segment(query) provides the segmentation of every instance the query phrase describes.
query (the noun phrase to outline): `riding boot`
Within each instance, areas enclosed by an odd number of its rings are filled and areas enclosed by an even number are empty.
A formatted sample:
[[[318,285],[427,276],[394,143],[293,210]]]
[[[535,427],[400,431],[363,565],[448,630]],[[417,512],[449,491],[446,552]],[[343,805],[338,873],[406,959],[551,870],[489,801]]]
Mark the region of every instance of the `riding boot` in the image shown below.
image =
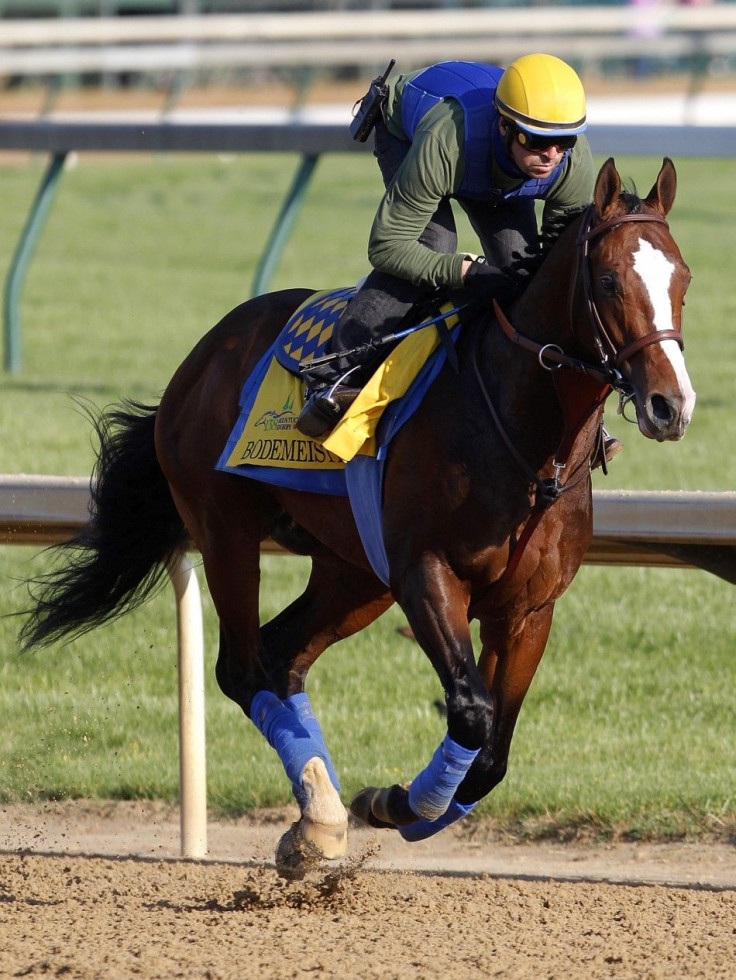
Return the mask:
[[[340,420],[362,389],[339,384],[328,388],[324,387],[309,394],[296,423],[297,430],[310,437],[315,438],[323,435],[332,429]]]
[[[606,436],[604,439],[604,444],[603,449],[606,463],[610,463],[614,458],[622,452],[624,447],[622,442],[614,437],[610,436]]]
[[[609,434],[606,429],[602,427],[600,439],[597,443],[596,449],[591,461],[591,471],[602,466],[604,474],[607,473],[607,464],[623,451],[623,443],[619,440]]]

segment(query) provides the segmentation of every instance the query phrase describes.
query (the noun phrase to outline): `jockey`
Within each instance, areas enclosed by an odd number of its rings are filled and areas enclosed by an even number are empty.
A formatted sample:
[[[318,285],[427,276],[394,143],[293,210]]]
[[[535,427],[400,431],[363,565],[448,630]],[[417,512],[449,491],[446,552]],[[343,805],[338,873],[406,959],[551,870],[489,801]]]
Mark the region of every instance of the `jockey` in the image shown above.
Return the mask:
[[[411,307],[437,287],[464,287],[469,296],[506,303],[516,297],[541,254],[534,200],[544,200],[540,241],[544,248],[557,236],[567,217],[591,202],[595,175],[590,148],[583,133],[587,129],[585,95],[578,74],[562,60],[548,54],[529,54],[504,69],[480,63],[454,61],[441,63],[389,81],[375,126],[375,153],[386,189],[373,222],[367,253],[373,269],[335,326],[329,352],[347,351],[392,333]],[[335,426],[383,356],[377,350],[371,359],[362,355],[359,365],[347,355],[305,371],[308,395],[296,427],[309,436],[321,436]],[[459,251],[451,202],[453,198],[465,211],[480,241],[484,258]]]

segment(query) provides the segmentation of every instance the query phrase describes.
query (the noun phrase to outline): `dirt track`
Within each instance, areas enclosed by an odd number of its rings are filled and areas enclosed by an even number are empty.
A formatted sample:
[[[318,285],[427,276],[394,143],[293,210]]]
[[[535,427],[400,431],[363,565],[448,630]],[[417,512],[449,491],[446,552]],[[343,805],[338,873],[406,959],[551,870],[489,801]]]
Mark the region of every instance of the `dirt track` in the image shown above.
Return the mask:
[[[412,978],[586,978],[733,978],[736,941],[736,849],[727,846],[586,848],[500,845],[475,842],[452,835],[409,848],[395,836],[353,832],[350,859],[297,883],[283,883],[273,871],[272,852],[289,814],[210,826],[211,859],[201,862],[179,861],[176,813],[142,803],[92,809],[80,803],[55,806],[0,808],[0,977],[51,975],[75,978],[305,978],[309,977]]]

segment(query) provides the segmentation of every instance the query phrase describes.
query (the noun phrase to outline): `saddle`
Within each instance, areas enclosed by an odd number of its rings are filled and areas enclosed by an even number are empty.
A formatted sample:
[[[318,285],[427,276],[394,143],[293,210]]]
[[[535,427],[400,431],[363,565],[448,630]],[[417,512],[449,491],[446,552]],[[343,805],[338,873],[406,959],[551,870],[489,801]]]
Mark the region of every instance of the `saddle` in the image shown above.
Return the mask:
[[[325,355],[335,326],[348,303],[358,290],[355,286],[315,293],[299,307],[287,322],[274,345],[274,355],[279,364],[287,371],[301,379],[304,363],[317,359]]]
[[[348,496],[368,558],[381,581],[388,582],[388,567],[381,527],[381,500],[383,469],[391,440],[420,405],[425,393],[447,361],[447,350],[435,328],[414,330],[400,340],[374,373],[340,422],[325,439],[317,440],[300,433],[294,426],[304,402],[305,386],[298,365],[312,352],[322,350],[340,313],[355,290],[349,289],[314,294],[293,314],[272,346],[267,350],[241,389],[238,417],[215,469],[277,486],[337,496]],[[444,312],[437,313],[454,342],[461,330],[459,316],[451,304],[444,304]]]
[[[375,363],[377,352],[379,362],[383,363],[402,339],[414,331],[430,326],[434,327],[450,359],[456,364],[454,345],[449,333],[448,317],[460,308],[454,308],[448,290],[440,291],[414,305],[404,316],[394,331],[378,342],[370,342],[349,351],[331,352],[330,347],[334,328],[348,304],[358,291],[358,287],[346,287],[313,294],[290,318],[279,337],[275,349],[275,357],[286,370],[297,376],[308,379],[310,366],[333,357],[348,358],[353,365],[359,365],[370,358],[371,363]]]

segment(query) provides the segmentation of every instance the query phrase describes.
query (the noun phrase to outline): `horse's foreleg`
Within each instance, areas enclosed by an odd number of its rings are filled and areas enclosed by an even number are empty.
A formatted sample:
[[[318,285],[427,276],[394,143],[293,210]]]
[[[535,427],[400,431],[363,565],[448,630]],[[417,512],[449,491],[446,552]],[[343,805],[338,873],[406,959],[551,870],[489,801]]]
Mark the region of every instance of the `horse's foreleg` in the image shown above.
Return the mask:
[[[554,606],[550,605],[526,617],[522,627],[499,643],[494,631],[482,622],[481,635],[483,647],[479,663],[479,670],[485,686],[490,692],[493,704],[493,725],[488,737],[457,789],[450,805],[440,819],[424,820],[398,828],[402,836],[409,841],[424,839],[435,834],[468,813],[503,780],[507,770],[509,752],[515,726],[523,702],[545,649],[551,625]]]
[[[481,620],[481,637],[483,644],[479,665],[479,671],[492,696],[495,708],[492,733],[456,795],[457,801],[464,804],[482,799],[505,778],[512,738],[520,710],[545,650],[553,618],[554,604],[550,604],[527,616],[522,625],[510,635],[499,639],[497,623],[490,627]]]
[[[428,765],[408,785],[383,788],[368,787],[360,792],[351,803],[351,810],[357,816],[375,827],[398,827],[405,836],[431,825],[438,830],[464,815],[471,807],[457,802],[456,793],[471,769],[478,754],[489,739],[493,721],[493,705],[476,669],[467,617],[467,596],[454,578],[442,574],[441,569],[416,568],[404,578],[408,585],[402,597],[402,606],[417,640],[431,659],[445,690],[448,715],[448,732]]]

